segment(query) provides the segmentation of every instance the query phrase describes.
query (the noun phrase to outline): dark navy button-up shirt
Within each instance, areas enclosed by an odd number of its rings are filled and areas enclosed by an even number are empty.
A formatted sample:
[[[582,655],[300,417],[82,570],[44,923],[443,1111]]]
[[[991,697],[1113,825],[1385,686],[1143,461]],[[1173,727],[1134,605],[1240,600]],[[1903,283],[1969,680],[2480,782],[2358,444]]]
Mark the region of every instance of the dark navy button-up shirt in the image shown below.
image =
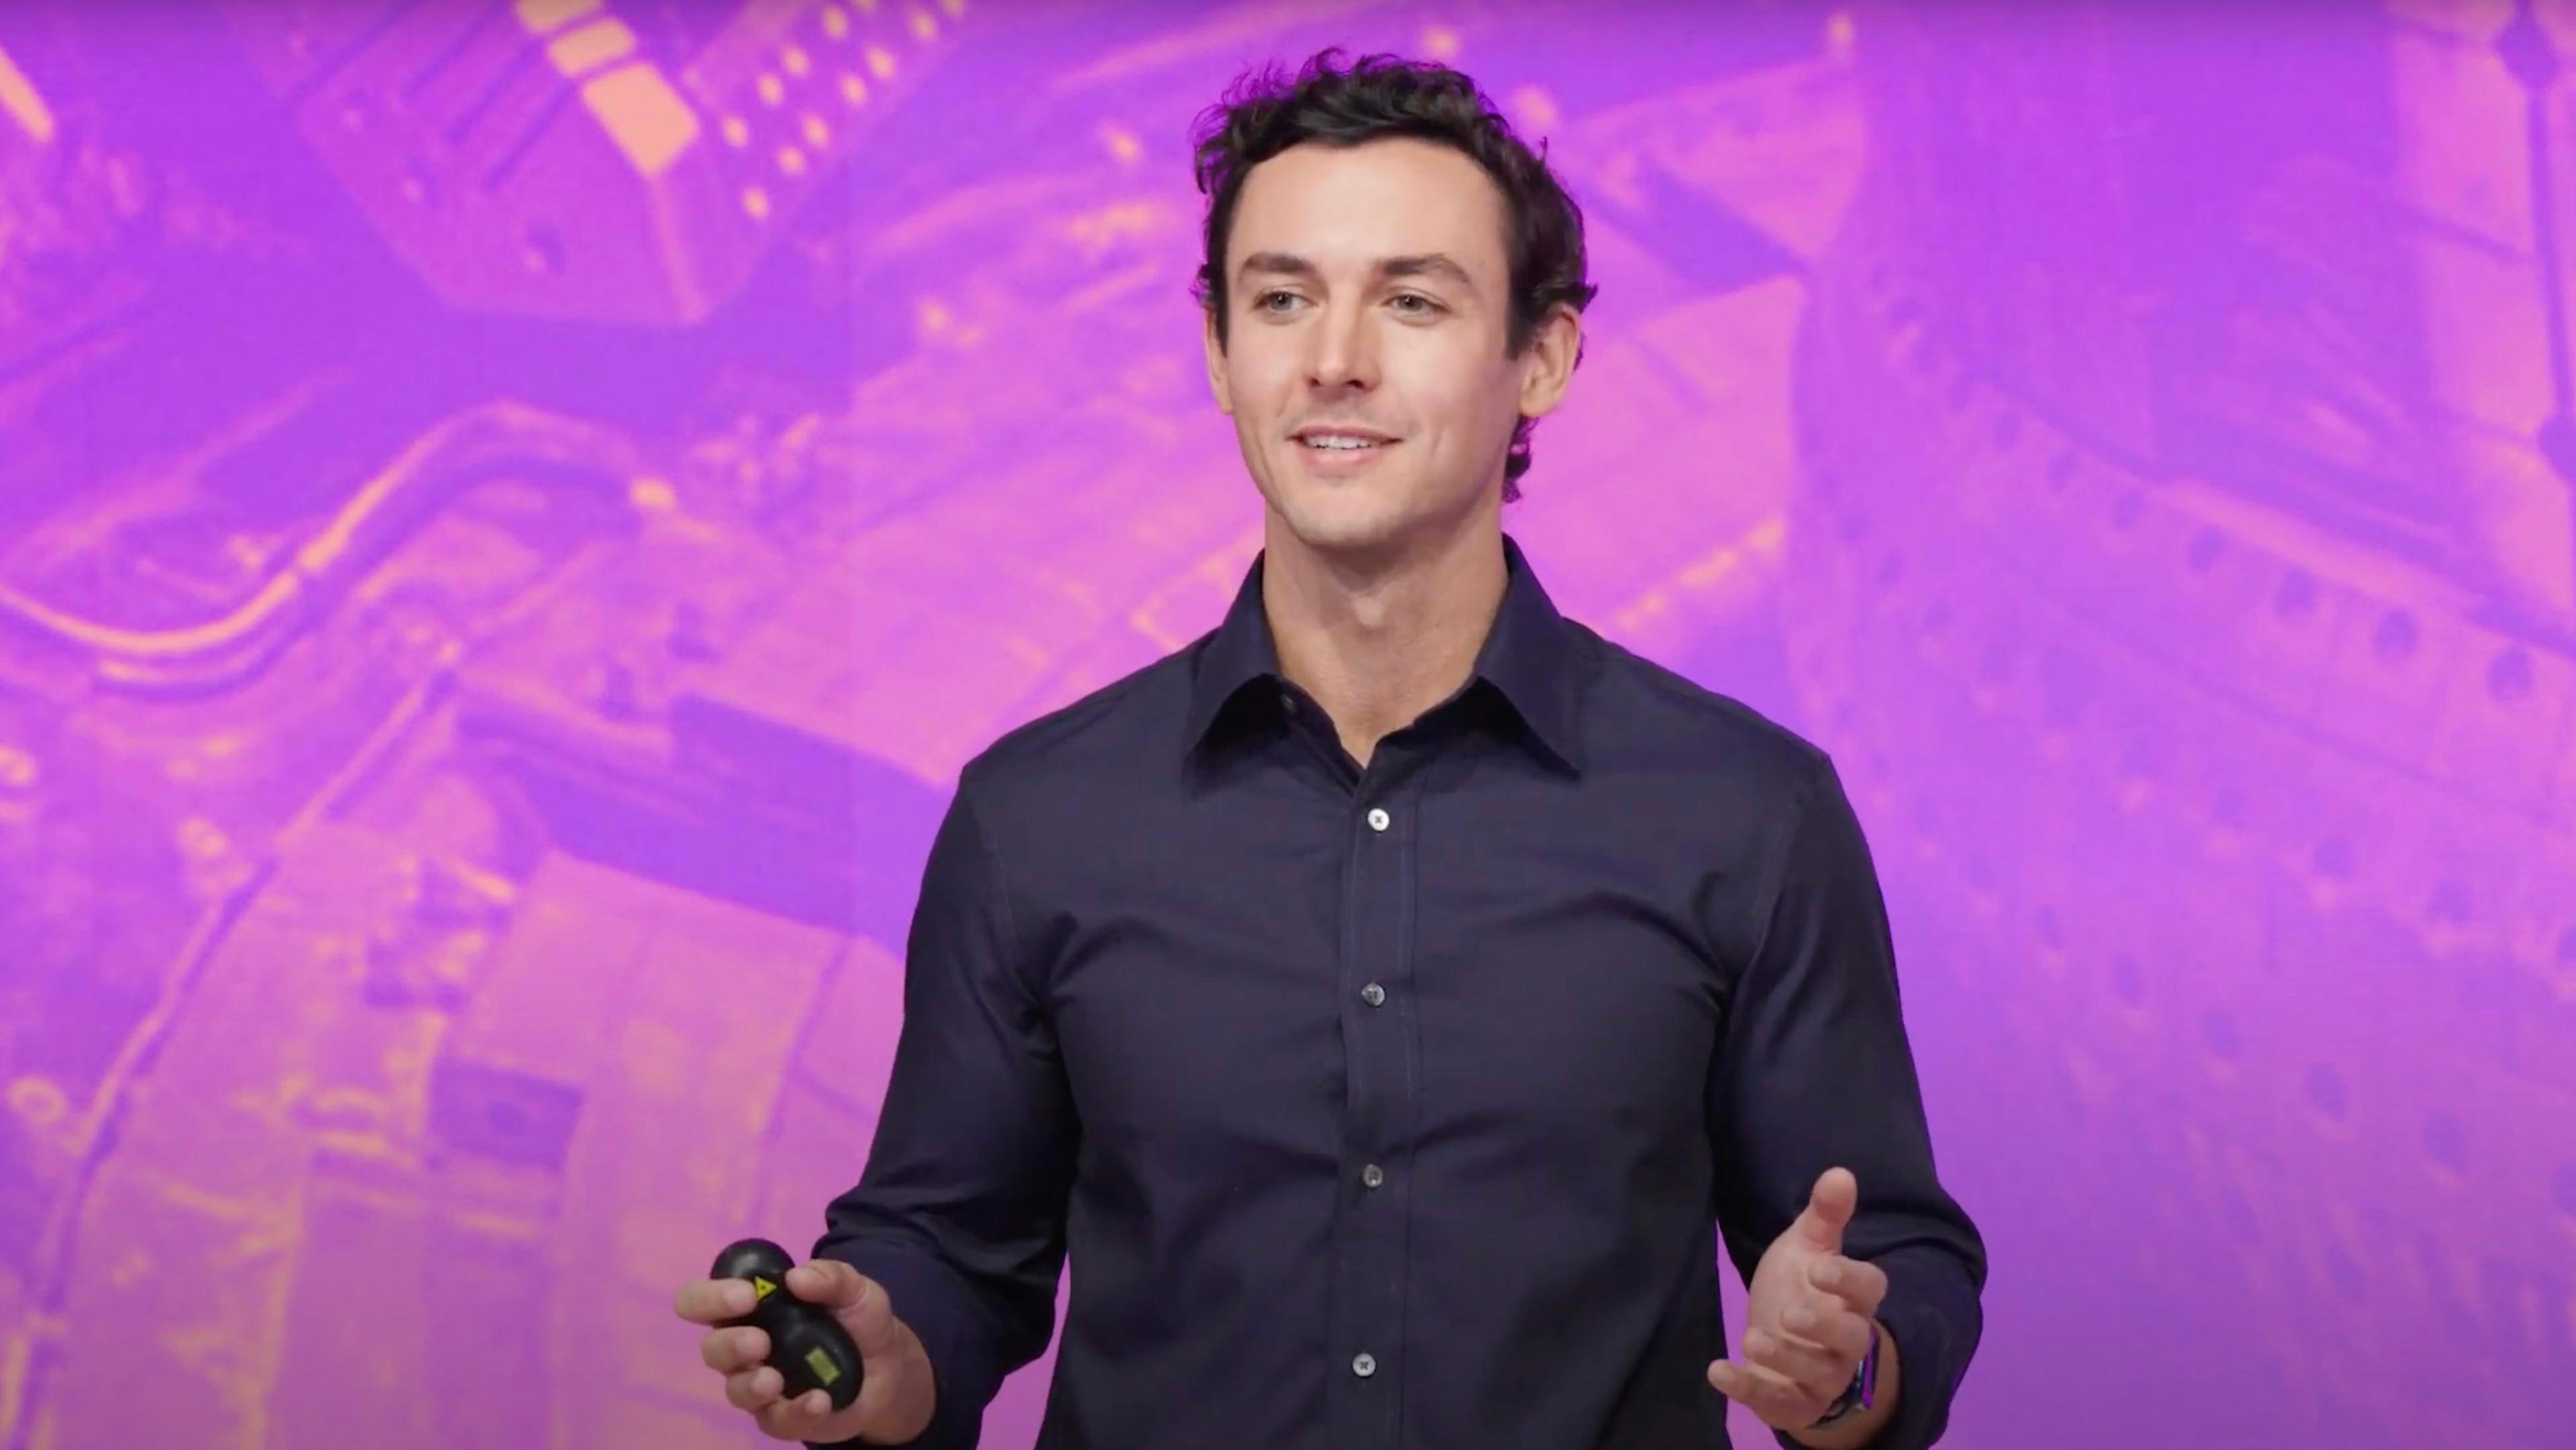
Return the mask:
[[[920,1446],[970,1447],[1001,1378],[1046,1349],[1061,1268],[1073,1282],[1039,1445],[1048,1450],[1662,1450],[1726,1446],[1725,1403],[1704,1370],[1730,1350],[1718,1294],[1718,1247],[1746,1274],[1832,1164],[1855,1171],[1861,1192],[1845,1251],[1884,1267],[1892,1284],[1880,1313],[1903,1358],[1901,1410],[1878,1446],[1906,1450],[1932,1442],[1980,1333],[1984,1245],[1935,1174],[1879,890],[1860,826],[1827,756],[1757,713],[1638,658],[1558,613],[1508,539],[1508,589],[1467,684],[1356,764],[1313,699],[1279,674],[1255,561],[1220,628],[1152,666],[1008,735],[969,763],[932,848],[908,944],[903,1023],[871,1155],[814,1249],[878,1278],[933,1360],[939,1408]]]

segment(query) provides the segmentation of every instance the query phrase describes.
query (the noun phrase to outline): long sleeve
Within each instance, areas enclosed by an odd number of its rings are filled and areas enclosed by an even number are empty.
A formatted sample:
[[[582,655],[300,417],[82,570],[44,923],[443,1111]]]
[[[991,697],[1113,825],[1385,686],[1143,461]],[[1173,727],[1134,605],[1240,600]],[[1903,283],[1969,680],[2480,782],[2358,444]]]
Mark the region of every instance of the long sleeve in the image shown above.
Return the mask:
[[[1860,1186],[1857,1210],[1845,1236],[1845,1254],[1880,1265],[1890,1282],[1878,1316],[1895,1341],[1902,1366],[1901,1404],[1871,1450],[1921,1450],[1936,1441],[1981,1333],[1985,1248],[1975,1226],[1937,1180],[1919,1086],[1902,1018],[1887,914],[1864,836],[1834,767],[1826,760],[1809,781],[1775,858],[1767,905],[1756,915],[1758,942],[1733,996],[1710,1084],[1720,1224],[1728,1254],[1748,1280],[1765,1249],[1801,1212],[1816,1178],[1831,1165],[1850,1168]]]
[[[1054,1034],[1033,988],[1000,857],[982,829],[971,798],[976,772],[970,767],[934,839],[907,944],[902,1025],[872,1148],[858,1183],[831,1203],[814,1254],[845,1260],[886,1287],[895,1312],[923,1340],[938,1382],[934,1420],[912,1444],[924,1450],[968,1450],[979,1438],[983,1412],[1006,1375],[1038,1357],[1053,1334],[1076,1127]]]

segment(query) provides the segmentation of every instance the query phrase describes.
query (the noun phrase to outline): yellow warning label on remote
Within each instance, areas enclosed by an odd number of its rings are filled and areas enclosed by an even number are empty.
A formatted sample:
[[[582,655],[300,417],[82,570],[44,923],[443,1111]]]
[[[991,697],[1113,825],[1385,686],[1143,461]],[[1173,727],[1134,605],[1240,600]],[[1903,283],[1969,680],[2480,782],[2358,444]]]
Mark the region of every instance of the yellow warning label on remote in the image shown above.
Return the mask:
[[[777,1286],[764,1277],[756,1275],[751,1279],[755,1290],[756,1300],[764,1299],[774,1292]]]
[[[806,1362],[822,1385],[827,1387],[837,1381],[839,1374],[829,1355],[820,1347],[809,1349],[805,1356]]]

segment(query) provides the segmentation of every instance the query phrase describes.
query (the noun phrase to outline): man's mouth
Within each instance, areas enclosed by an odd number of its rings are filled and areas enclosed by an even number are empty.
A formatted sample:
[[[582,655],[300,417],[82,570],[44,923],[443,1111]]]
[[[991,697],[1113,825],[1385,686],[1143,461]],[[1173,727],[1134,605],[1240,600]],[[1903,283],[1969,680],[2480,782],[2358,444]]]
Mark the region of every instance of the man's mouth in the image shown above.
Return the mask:
[[[1359,456],[1382,449],[1397,440],[1370,427],[1359,425],[1309,423],[1292,430],[1290,441],[1322,457]]]

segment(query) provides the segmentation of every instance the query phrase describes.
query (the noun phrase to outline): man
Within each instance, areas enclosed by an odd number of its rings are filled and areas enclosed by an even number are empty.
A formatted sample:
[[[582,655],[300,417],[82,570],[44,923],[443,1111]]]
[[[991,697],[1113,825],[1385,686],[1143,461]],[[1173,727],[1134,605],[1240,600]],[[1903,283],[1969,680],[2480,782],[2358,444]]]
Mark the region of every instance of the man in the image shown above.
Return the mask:
[[[783,1399],[760,1330],[715,1328],[702,1354],[769,1435],[808,1442],[970,1447],[1000,1378],[1044,1351],[1068,1250],[1074,1279],[1040,1444],[1055,1450],[1719,1448],[1731,1396],[1796,1446],[1915,1448],[1934,1441],[1981,1329],[1982,1241],[1934,1174],[1875,875],[1831,762],[1797,737],[1560,617],[1499,519],[1528,462],[1528,431],[1564,394],[1589,297],[1579,215],[1554,178],[1455,71],[1326,55],[1236,95],[1200,142],[1208,378],[1265,504],[1264,546],[1223,624],[1191,646],[1001,740],[967,766],[931,853],[908,949],[904,1023],[871,1156],[789,1289],[833,1309],[859,1342],[866,1384],[849,1410]],[[1740,1357],[1727,1360],[1714,1263],[1719,1238],[1750,1286]],[[697,1280],[679,1293],[682,1316],[709,1326],[748,1307],[748,1286]]]

